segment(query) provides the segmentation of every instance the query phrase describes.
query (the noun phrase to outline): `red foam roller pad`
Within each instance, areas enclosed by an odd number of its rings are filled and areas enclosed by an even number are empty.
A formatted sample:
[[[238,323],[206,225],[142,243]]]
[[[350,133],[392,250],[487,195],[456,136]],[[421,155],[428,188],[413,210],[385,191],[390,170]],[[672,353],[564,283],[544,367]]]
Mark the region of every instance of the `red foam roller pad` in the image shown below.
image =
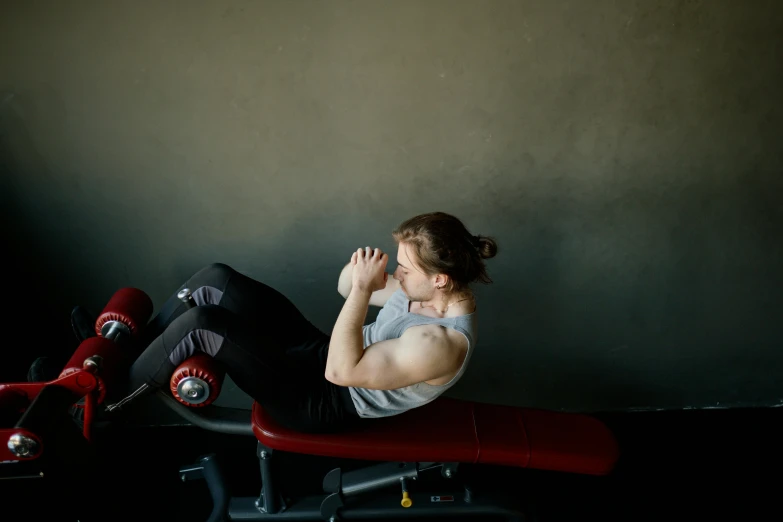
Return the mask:
[[[180,402],[191,407],[203,407],[208,405],[215,401],[220,393],[225,373],[218,363],[210,356],[202,353],[198,353],[188,358],[176,368],[170,380],[170,389],[174,397]],[[203,381],[209,386],[209,395],[206,400],[197,404],[193,404],[186,401],[181,398],[178,392],[178,387],[181,381],[189,377],[194,377]]]
[[[91,337],[83,341],[76,350],[62,371],[60,378],[76,371],[84,369],[84,360],[95,355],[101,357],[101,363],[96,375],[98,383],[98,403],[103,402],[107,392],[107,388],[118,381],[118,376],[127,371],[128,359],[123,353],[122,348],[111,340],[101,337]]]
[[[119,289],[111,298],[96,321],[95,328],[97,334],[101,336],[101,329],[106,322],[111,321],[118,321],[128,326],[131,331],[131,335],[136,335],[147,323],[152,315],[153,307],[153,303],[147,294],[141,290],[131,287]]]

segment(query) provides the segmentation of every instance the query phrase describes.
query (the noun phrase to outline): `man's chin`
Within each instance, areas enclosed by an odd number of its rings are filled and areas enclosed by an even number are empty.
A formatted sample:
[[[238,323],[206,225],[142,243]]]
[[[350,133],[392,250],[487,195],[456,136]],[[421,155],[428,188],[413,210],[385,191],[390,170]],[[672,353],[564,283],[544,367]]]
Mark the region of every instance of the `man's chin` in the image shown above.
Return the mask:
[[[404,294],[409,301],[414,302],[420,301],[420,299],[410,294],[404,289],[402,289],[403,294]]]

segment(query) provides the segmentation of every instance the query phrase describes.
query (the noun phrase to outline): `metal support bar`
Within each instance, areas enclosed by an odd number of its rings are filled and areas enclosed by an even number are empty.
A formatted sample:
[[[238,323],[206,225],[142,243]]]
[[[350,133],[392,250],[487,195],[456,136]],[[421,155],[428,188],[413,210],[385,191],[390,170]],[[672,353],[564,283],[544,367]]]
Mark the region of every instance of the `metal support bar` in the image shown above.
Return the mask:
[[[323,488],[326,493],[331,493],[323,499],[320,509],[321,515],[324,520],[336,519],[338,512],[341,512],[345,504],[345,497],[351,496],[394,485],[402,485],[402,499],[400,503],[403,507],[408,508],[413,504],[407,489],[407,480],[416,480],[421,464],[413,462],[404,463],[394,462],[387,462],[345,473],[339,468],[334,469],[327,474],[323,481]],[[424,463],[427,470],[432,468],[434,463]]]
[[[155,393],[166,405],[186,420],[199,427],[207,430],[236,435],[254,436],[250,419],[250,412],[248,412],[247,421],[239,421],[224,419],[212,419],[195,412],[190,408],[180,403],[160,388]]]
[[[400,484],[400,478],[405,478],[415,480],[418,476],[418,468],[417,463],[402,463],[390,462],[360,469],[342,474],[342,486],[341,491],[344,496],[348,496],[388,486]]]
[[[275,487],[272,470],[272,461],[273,451],[259,443],[257,447],[257,455],[259,460],[261,475],[262,486],[261,493],[255,504],[256,508],[266,513],[278,513],[286,509],[285,503],[277,491]]]
[[[206,482],[213,501],[213,508],[207,522],[222,522],[225,518],[226,513],[229,503],[229,497],[222,471],[214,455],[208,455],[199,459],[198,462],[190,466],[185,466],[179,470],[181,480],[183,481],[203,478]]]
[[[425,517],[438,517],[445,519],[468,517],[479,520],[483,517],[496,516],[505,517],[509,520],[521,521],[525,519],[523,512],[514,499],[486,494],[470,503],[465,503],[459,494],[453,495],[453,501],[432,502],[432,497],[446,497],[443,491],[410,494],[414,505],[408,508],[400,507],[399,492],[395,491],[381,492],[348,498],[334,520],[359,520]],[[261,521],[324,520],[320,508],[325,496],[312,496],[297,500],[281,513],[262,513],[256,507],[254,497],[243,497],[231,499],[228,512],[230,521]]]

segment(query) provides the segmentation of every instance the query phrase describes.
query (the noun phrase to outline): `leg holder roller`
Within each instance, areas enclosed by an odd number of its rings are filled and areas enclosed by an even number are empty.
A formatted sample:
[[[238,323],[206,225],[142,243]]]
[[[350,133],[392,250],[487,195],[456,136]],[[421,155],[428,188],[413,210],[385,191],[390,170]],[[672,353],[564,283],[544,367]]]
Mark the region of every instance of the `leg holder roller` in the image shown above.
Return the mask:
[[[199,353],[190,357],[177,367],[170,380],[170,389],[173,396],[180,402],[191,407],[204,407],[215,401],[220,393],[225,373],[216,360],[205,354]]]
[[[86,370],[95,375],[98,382],[98,391],[97,402],[102,403],[108,392],[112,391],[112,386],[118,383],[123,375],[127,370],[128,362],[122,348],[112,341],[103,337],[90,337],[81,343],[60,374],[61,378],[78,371]]]
[[[152,301],[147,294],[137,288],[122,288],[115,293],[104,308],[96,321],[95,330],[98,335],[115,340],[118,336],[135,337],[147,323],[152,315],[153,307]]]

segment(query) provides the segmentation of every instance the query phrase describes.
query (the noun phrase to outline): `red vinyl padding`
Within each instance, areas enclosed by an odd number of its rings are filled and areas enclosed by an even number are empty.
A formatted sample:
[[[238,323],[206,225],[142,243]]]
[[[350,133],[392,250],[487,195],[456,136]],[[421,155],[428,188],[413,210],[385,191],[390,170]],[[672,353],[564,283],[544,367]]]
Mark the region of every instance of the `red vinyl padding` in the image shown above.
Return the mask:
[[[95,328],[96,334],[101,335],[101,329],[106,322],[111,321],[118,321],[128,326],[132,335],[136,335],[146,324],[151,316],[153,309],[153,304],[149,296],[141,290],[136,288],[128,287],[119,289],[115,293],[106,305],[96,321]]]
[[[117,383],[121,374],[127,370],[128,362],[119,346],[111,340],[101,337],[91,337],[82,341],[58,377],[63,377],[84,368],[83,363],[88,357],[97,356],[102,357],[101,366],[96,375],[98,383],[98,392],[97,403],[102,403],[109,388]]]
[[[367,420],[366,425],[346,433],[313,435],[289,430],[275,422],[257,402],[253,407],[253,429],[260,442],[270,448],[291,452],[358,459],[388,461],[420,461],[481,463],[598,475],[604,475],[612,470],[619,456],[616,440],[611,432],[602,422],[590,416],[484,404],[445,398],[440,398],[429,404],[393,417]]]
[[[609,474],[619,456],[619,450],[614,436],[602,422],[590,416],[522,409],[520,413],[523,420],[529,441],[531,458],[529,468],[599,475]]]
[[[366,427],[346,433],[313,435],[289,430],[275,422],[257,402],[253,406],[253,429],[260,442],[273,449],[291,452],[372,460],[409,461],[449,461],[474,462],[478,455],[478,442],[471,412],[472,404],[452,401],[438,401],[398,416],[368,421]]]
[[[170,379],[170,390],[175,399],[189,407],[203,407],[212,404],[220,394],[225,374],[225,372],[212,357],[204,353],[197,353],[187,359],[176,368]],[[177,389],[180,382],[187,377],[196,377],[205,381],[209,387],[209,396],[204,402],[197,404],[191,404],[181,398]]]

